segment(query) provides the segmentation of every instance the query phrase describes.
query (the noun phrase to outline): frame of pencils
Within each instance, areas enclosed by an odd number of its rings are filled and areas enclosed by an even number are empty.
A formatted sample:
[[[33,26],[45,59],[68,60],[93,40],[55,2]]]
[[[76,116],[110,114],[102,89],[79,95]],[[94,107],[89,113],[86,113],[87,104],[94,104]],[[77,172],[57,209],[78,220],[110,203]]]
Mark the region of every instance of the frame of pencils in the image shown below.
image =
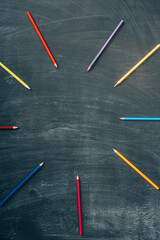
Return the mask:
[[[32,16],[28,10],[27,15],[30,21],[28,25],[32,24],[31,29],[36,32],[41,42],[50,59],[55,68],[58,69],[58,65],[45,40],[40,31],[38,26]],[[94,58],[90,63],[88,67],[86,66],[88,72],[90,71],[105,49],[108,46],[115,35],[118,37],[117,34],[118,31],[124,23],[124,20],[120,20],[119,22],[116,22],[116,26],[112,32],[107,39],[99,51]],[[45,164],[42,161],[38,166],[25,177],[11,192],[1,200],[0,205],[1,206],[5,204],[27,181]],[[159,42],[153,49],[149,51],[146,55],[123,76],[118,80],[114,86],[115,87],[120,84],[142,64],[153,54],[160,48]],[[82,209],[81,202],[80,179],[78,173],[77,175],[76,181],[77,191],[77,202],[76,202],[78,210],[77,221],[77,227],[79,224],[79,234],[83,236],[82,223]],[[137,173],[153,187],[157,190],[159,190],[159,186],[156,184],[148,177],[142,172],[132,163],[117,150],[113,149],[114,153],[122,159],[126,163]],[[9,69],[4,63],[0,62],[0,66],[3,72],[4,69],[8,73],[15,79],[24,87],[29,90],[31,90],[30,86],[19,77],[15,73],[11,71],[9,65]],[[120,120],[127,121],[160,121],[160,117],[121,117]],[[9,126],[7,125],[5,126],[0,126],[0,130],[14,130],[20,128],[14,125]],[[0,131],[6,134],[16,134],[21,131]],[[91,73],[87,73],[88,77]],[[13,66],[11,68],[14,72]],[[29,79],[25,81],[28,82]],[[133,122],[129,124],[134,124]],[[126,124],[124,123],[123,127]],[[58,74],[57,69],[56,72]],[[115,89],[112,91],[116,91]],[[106,29],[103,30],[106,31]]]

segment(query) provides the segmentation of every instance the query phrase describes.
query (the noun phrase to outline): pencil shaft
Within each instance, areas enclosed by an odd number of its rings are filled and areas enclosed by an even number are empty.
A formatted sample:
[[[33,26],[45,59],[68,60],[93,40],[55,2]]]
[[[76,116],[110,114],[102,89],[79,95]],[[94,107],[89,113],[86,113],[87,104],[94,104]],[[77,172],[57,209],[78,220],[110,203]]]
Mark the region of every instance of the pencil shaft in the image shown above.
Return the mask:
[[[12,190],[14,191],[12,191],[0,202],[0,206],[6,202],[20,187],[32,176],[35,172],[37,172],[42,165],[41,164],[39,165],[26,177],[23,181],[19,183],[15,189]]]
[[[37,26],[30,13],[31,12],[27,12],[27,14],[32,24],[40,39],[48,54],[51,60],[56,67],[57,67],[56,61],[55,60],[53,56],[46,43]]]
[[[82,224],[81,209],[81,205],[80,194],[80,190],[79,177],[77,180],[77,193],[78,207],[79,222],[79,232],[81,236],[82,234]]]
[[[150,117],[124,117],[123,121],[124,120],[128,120],[129,122],[129,120],[138,121],[160,121],[160,118],[156,118],[152,117],[154,118]]]
[[[1,62],[0,61],[0,66],[5,70],[11,75],[25,87],[28,89],[30,89],[28,85],[21,79],[9,69]]]
[[[153,49],[143,58],[131,69],[114,85],[116,86],[118,85],[123,81],[135,70],[148,58],[157,50],[158,50],[159,47],[160,49],[160,44],[159,44]]]
[[[132,168],[140,175],[147,181],[155,188],[158,190],[160,188],[155,184],[144,174],[137,168],[128,160],[120,153],[116,150],[113,151],[123,160]]]
[[[117,31],[120,27],[124,21],[122,19],[110,36],[100,50],[91,63],[88,68],[91,68],[93,64],[94,64],[101,54],[102,52],[109,43]]]
[[[13,126],[0,126],[0,129],[15,129],[15,127]]]

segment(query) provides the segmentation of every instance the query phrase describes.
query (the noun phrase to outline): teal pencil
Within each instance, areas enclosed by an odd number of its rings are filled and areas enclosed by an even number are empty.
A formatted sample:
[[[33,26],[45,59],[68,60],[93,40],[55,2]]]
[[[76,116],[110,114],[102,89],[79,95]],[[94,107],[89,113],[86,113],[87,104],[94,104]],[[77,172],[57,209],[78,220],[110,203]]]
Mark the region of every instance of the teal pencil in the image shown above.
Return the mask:
[[[155,117],[157,118],[153,117],[123,117],[119,118],[121,120],[125,120],[130,121],[128,120],[135,121],[160,121],[160,117]]]

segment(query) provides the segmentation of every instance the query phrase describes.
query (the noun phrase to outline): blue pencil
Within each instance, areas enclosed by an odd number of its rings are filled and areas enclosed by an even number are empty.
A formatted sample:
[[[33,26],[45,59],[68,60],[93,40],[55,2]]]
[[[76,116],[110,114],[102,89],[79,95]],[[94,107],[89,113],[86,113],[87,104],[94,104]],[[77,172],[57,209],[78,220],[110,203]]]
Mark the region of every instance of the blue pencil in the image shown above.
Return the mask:
[[[0,206],[4,204],[18,189],[30,178],[33,174],[39,170],[39,168],[41,168],[43,166],[44,162],[43,162],[37,166],[23,181],[19,184],[18,185],[15,189],[11,192],[0,202]]]
[[[156,117],[122,117],[118,119],[123,120],[129,120],[133,121],[131,120],[136,121],[160,121],[160,117],[158,118],[159,117],[154,118]]]

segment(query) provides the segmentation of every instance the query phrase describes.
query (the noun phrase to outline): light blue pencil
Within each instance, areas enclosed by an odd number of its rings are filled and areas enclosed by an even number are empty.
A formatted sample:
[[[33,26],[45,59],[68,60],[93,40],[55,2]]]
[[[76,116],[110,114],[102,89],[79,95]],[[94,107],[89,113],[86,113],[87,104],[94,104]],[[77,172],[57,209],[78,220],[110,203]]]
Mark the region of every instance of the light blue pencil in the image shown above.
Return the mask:
[[[43,166],[44,162],[43,162],[37,166],[23,181],[19,184],[18,185],[15,189],[11,192],[0,202],[0,206],[6,202],[20,187],[30,178],[33,174],[39,170],[39,168],[41,168]]]
[[[159,117],[154,118],[156,117],[122,117],[118,119],[122,120],[126,120],[137,121],[160,121],[160,117],[158,118]]]

